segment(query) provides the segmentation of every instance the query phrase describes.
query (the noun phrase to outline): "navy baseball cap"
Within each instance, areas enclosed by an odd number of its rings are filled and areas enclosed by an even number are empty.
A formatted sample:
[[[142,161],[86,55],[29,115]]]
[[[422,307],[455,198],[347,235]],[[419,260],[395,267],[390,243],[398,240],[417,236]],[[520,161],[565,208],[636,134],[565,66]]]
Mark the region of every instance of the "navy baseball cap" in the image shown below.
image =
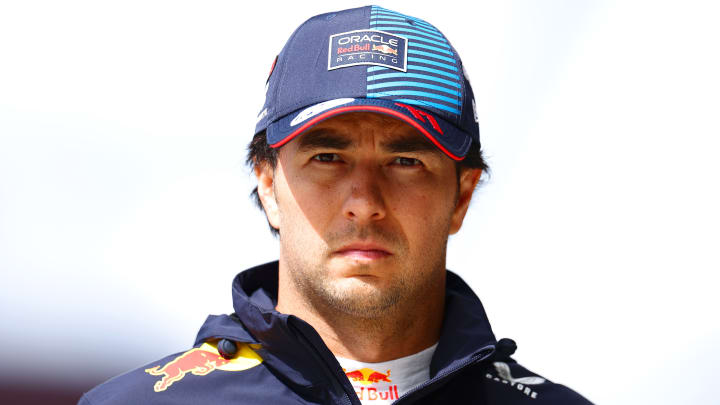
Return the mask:
[[[266,100],[258,117],[255,133],[265,130],[270,147],[280,147],[320,122],[333,116],[354,111],[370,111],[396,117],[413,126],[453,160],[462,160],[472,147],[480,149],[478,122],[472,89],[458,54],[441,32],[426,21],[376,6],[367,6],[318,15],[309,19],[296,29],[274,61],[266,85]]]

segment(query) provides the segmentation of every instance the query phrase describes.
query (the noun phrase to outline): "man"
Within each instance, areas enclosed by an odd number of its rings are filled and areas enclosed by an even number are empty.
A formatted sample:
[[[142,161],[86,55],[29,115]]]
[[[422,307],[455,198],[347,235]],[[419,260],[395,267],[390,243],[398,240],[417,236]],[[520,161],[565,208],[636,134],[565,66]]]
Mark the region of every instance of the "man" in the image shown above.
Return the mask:
[[[194,348],[165,358],[107,382],[84,395],[80,404],[160,403],[381,404],[397,403],[550,404],[589,404],[587,400],[570,389],[533,374],[510,358],[516,347],[510,339],[495,340],[480,301],[460,278],[445,269],[447,238],[460,229],[475,188],[487,166],[482,158],[472,90],[458,55],[441,32],[427,22],[373,5],[316,16],[305,22],[293,34],[273,64],[248,159],[259,181],[254,193],[280,243],[279,260],[241,272],[233,282],[234,315],[209,317],[200,330]]]

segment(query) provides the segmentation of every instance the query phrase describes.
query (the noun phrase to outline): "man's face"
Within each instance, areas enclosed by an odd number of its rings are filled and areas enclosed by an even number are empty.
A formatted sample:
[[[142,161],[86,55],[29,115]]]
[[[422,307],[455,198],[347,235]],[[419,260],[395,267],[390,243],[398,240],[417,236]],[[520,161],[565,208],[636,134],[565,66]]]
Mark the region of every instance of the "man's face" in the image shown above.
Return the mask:
[[[280,231],[280,267],[286,271],[301,295],[315,304],[332,308],[354,316],[371,317],[378,316],[400,303],[408,304],[444,288],[445,255],[448,236],[460,228],[474,187],[480,175],[480,170],[464,170],[458,185],[455,163],[412,127],[400,120],[373,113],[349,113],[328,119],[283,146],[279,152],[276,170],[266,167],[258,169],[258,189],[270,223]]]

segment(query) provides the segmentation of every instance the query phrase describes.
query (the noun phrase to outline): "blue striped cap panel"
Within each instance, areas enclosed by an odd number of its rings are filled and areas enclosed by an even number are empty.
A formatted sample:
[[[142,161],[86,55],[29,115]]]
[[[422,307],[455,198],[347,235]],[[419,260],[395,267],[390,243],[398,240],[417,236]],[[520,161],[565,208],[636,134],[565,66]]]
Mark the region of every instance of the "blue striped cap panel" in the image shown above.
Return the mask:
[[[412,104],[437,114],[450,122],[457,123],[462,109],[463,73],[454,50],[442,33],[426,21],[376,6],[371,6],[370,28],[398,35],[408,39],[406,73],[379,66],[367,67],[367,97],[393,100],[407,104]]]

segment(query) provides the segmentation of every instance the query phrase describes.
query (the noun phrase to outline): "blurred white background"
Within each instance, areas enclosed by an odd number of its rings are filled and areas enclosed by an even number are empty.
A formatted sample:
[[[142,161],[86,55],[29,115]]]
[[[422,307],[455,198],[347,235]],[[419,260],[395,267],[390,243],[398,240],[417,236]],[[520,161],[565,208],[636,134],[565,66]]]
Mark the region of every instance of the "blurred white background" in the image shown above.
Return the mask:
[[[720,359],[717,284],[719,231],[720,62],[717,2],[518,0],[469,2],[391,1],[376,4],[428,20],[442,30],[462,56],[475,90],[484,148],[493,174],[476,196],[462,232],[451,240],[448,267],[463,276],[483,300],[497,336],[518,341],[517,359],[528,368],[569,386],[600,404],[717,403],[714,374]],[[41,387],[74,386],[84,389],[110,376],[189,347],[207,314],[231,312],[230,281],[239,270],[276,258],[277,244],[248,195],[255,183],[243,161],[264,96],[264,84],[272,62],[295,27],[314,14],[369,4],[357,1],[270,2],[188,1],[1,1],[0,6],[0,380]]]

